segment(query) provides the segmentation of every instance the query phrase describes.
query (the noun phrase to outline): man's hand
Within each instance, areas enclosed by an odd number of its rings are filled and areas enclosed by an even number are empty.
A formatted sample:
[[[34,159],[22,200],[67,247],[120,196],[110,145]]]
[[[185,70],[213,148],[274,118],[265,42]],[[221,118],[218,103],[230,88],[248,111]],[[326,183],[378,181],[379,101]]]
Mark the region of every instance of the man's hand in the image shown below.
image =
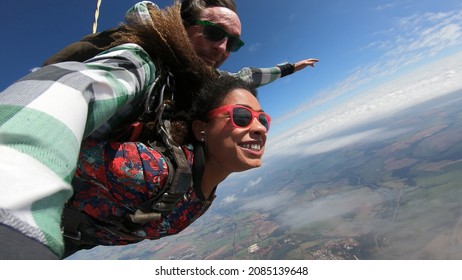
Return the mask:
[[[319,60],[314,58],[310,58],[308,59],[302,60],[294,64],[295,69],[294,72],[296,72],[303,69],[308,66],[315,67],[315,64],[320,61]]]

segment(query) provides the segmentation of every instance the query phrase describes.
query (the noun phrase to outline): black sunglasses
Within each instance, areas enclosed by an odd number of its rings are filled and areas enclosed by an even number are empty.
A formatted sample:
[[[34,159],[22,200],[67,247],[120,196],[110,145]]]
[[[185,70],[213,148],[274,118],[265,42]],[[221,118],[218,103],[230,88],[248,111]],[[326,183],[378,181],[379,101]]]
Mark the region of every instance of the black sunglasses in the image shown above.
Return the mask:
[[[223,28],[216,24],[212,22],[204,20],[195,20],[194,22],[195,24],[203,26],[203,33],[204,37],[211,41],[216,42],[220,41],[227,36],[228,41],[226,46],[227,50],[231,52],[235,52],[239,50],[245,43],[238,37],[230,34],[226,32]]]

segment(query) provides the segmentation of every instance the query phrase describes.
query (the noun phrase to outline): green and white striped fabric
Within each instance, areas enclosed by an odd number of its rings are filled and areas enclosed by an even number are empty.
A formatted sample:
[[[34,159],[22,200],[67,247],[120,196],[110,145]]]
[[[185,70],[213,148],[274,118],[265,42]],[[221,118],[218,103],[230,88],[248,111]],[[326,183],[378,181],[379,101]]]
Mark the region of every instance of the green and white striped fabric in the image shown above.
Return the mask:
[[[100,134],[109,129],[141,99],[154,80],[155,67],[148,55],[139,46],[132,44],[125,44],[103,53],[85,63],[69,62],[47,66],[29,74],[0,93],[0,223],[10,226],[43,243],[60,256],[64,250],[60,226],[60,217],[64,203],[72,194],[71,181],[75,170],[78,153],[82,139],[101,127]]]
[[[229,74],[235,77],[237,77],[252,84],[257,87],[259,87],[273,82],[281,77],[281,69],[278,67],[260,68],[246,67],[234,73],[223,72]]]

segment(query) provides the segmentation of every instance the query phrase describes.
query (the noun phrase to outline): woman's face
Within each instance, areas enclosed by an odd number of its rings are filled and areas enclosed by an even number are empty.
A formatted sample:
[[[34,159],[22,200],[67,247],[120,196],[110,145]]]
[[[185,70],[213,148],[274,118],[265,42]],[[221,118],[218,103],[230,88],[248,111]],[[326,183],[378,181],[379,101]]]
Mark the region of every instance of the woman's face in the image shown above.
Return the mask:
[[[210,164],[216,164],[220,169],[227,173],[238,172],[261,166],[267,135],[267,128],[256,118],[252,117],[249,127],[238,127],[234,126],[228,112],[222,112],[209,120],[204,126],[204,130],[206,134],[206,143],[207,159]],[[258,101],[250,92],[244,89],[236,89],[229,92],[219,107],[226,105],[241,105],[258,112],[262,110]]]

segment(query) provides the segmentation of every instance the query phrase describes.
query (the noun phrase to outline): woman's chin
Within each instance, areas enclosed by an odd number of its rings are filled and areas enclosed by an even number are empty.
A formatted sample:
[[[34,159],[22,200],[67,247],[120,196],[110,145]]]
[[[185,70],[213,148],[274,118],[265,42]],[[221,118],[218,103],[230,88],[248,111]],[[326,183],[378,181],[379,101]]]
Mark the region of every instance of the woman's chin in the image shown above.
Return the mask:
[[[251,160],[246,163],[247,167],[246,169],[251,169],[260,167],[262,164],[262,163],[261,159],[257,159],[259,160]]]

